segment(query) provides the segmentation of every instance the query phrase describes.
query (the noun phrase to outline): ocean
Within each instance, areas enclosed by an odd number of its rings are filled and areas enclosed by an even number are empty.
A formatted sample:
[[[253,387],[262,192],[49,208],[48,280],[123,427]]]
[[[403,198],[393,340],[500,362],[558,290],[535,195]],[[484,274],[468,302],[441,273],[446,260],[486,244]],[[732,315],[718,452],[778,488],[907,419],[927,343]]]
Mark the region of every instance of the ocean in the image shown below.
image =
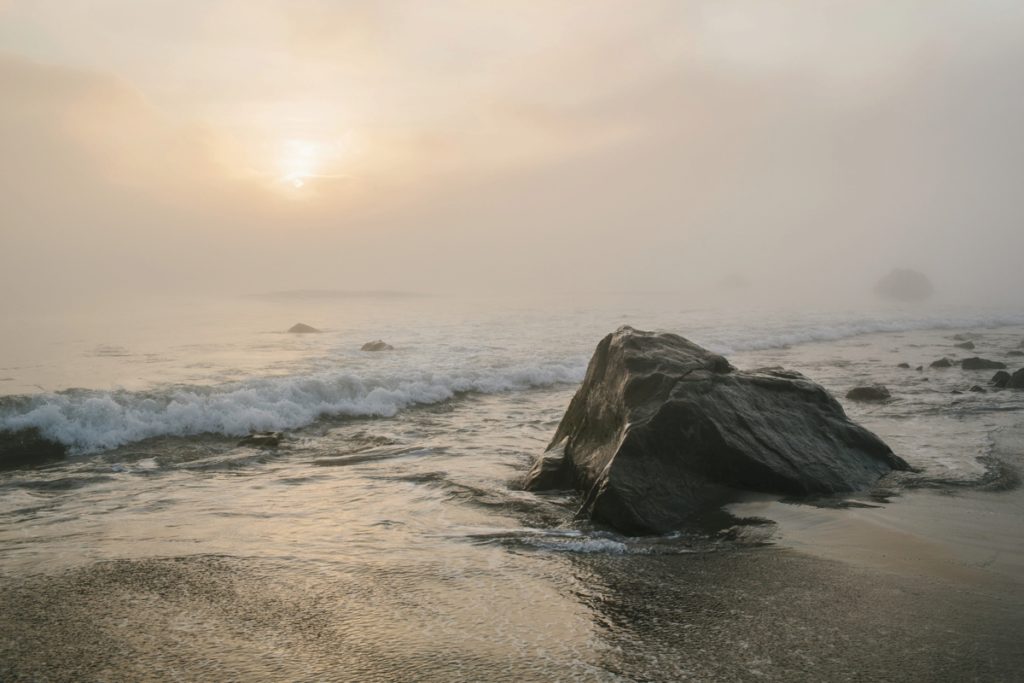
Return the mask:
[[[306,294],[191,300],[63,314],[10,315],[0,323],[0,430],[34,427],[71,450],[67,460],[37,467],[0,469],[0,680],[1008,680],[1018,676],[1024,657],[1014,636],[1024,625],[1024,503],[1018,474],[1024,448],[1024,392],[990,388],[991,371],[930,368],[934,359],[978,356],[1024,367],[1024,311],[871,305],[835,310],[758,306],[690,307],[684,297],[666,294],[524,297]],[[785,366],[818,381],[840,399],[850,416],[881,436],[917,471],[888,477],[870,491],[812,502],[751,493],[726,507],[719,523],[656,537],[629,537],[574,519],[576,495],[526,493],[517,484],[548,443],[600,337],[622,325],[675,332],[728,357],[738,368]],[[844,400],[850,387],[885,383],[894,399],[872,404]],[[241,437],[264,429],[285,432],[277,449],[238,445]],[[317,335],[284,332],[299,321],[323,330]],[[371,353],[360,346],[378,338],[395,350]]]

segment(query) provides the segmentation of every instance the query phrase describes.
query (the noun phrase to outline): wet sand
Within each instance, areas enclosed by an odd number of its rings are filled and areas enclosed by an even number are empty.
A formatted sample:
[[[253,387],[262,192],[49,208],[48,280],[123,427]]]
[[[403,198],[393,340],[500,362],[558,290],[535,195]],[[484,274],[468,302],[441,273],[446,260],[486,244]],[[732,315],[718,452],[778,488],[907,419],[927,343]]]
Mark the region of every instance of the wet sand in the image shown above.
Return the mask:
[[[1024,630],[1024,613],[1019,586],[992,576],[973,582],[907,576],[820,559],[785,549],[765,547],[655,557],[584,555],[573,557],[553,596],[537,595],[523,607],[533,616],[536,640],[524,648],[521,636],[497,611],[484,623],[469,620],[453,631],[443,622],[457,605],[423,603],[424,592],[393,581],[394,594],[367,595],[342,575],[304,574],[282,563],[211,556],[102,562],[74,570],[3,582],[0,594],[0,681],[282,680],[297,681],[644,680],[928,681],[1019,680],[1024,662],[1018,635]],[[575,660],[561,642],[559,601],[575,602],[589,618],[593,639]],[[393,632],[371,618],[379,599],[404,614],[403,631]]]

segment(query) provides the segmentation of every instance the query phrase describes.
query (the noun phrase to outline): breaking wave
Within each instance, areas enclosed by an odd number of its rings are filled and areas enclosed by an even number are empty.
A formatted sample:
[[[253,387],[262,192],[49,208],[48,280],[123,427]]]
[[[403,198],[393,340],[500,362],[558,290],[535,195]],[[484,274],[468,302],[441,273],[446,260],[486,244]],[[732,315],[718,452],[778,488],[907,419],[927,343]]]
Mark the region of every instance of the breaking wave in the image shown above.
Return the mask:
[[[0,429],[15,430],[36,427],[46,437],[63,443],[77,453],[96,452],[159,436],[186,436],[207,433],[238,436],[261,430],[281,430],[299,428],[326,416],[371,416],[390,417],[411,406],[438,403],[468,392],[497,393],[581,382],[585,365],[551,362],[485,371],[467,370],[450,374],[422,372],[412,376],[382,376],[360,377],[337,371],[305,375],[256,378],[215,387],[181,386],[146,392],[74,390],[0,399]]]

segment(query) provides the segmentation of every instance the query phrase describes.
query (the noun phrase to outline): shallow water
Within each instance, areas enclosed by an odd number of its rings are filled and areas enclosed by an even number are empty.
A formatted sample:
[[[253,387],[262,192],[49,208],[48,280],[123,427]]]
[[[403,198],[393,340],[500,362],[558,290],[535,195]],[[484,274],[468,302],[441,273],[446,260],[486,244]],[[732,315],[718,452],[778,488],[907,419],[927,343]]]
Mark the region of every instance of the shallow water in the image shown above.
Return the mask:
[[[1024,339],[1024,327],[1011,314],[878,312],[827,316],[800,312],[726,316],[620,301],[565,311],[553,305],[499,314],[477,303],[454,312],[440,302],[387,300],[360,326],[331,322],[373,307],[364,302],[319,303],[299,315],[276,304],[257,303],[222,335],[190,347],[158,333],[84,335],[54,355],[0,369],[16,388],[38,383],[48,391],[6,400],[0,424],[36,424],[81,453],[56,466],[0,472],[0,613],[0,670],[8,678],[74,679],[231,677],[270,680],[554,680],[807,679],[814,676],[934,680],[1005,675],[1021,656],[1003,637],[1021,627],[1024,533],[1018,522],[1024,507],[1016,479],[1024,437],[1024,391],[967,392],[993,373],[928,369],[934,358],[976,355],[1024,365],[1008,353]],[[754,525],[727,519],[656,538],[629,538],[573,520],[575,496],[520,492],[515,483],[551,437],[599,336],[623,321],[676,331],[728,354],[737,367],[781,365],[804,372],[838,395],[865,381],[886,383],[895,398],[884,404],[845,403],[850,415],[884,437],[919,472],[886,478],[873,490],[831,501],[796,501],[754,495],[728,507],[737,518],[765,518]],[[264,428],[288,428],[282,447],[265,450],[236,446],[237,435]],[[336,331],[297,338],[274,332],[299,320]],[[364,354],[358,344],[381,336],[398,348],[393,354]],[[956,349],[953,334],[977,333],[975,352]],[[69,642],[84,639],[87,657],[74,656]],[[96,352],[100,339],[124,352]],[[925,633],[943,620],[950,629]]]

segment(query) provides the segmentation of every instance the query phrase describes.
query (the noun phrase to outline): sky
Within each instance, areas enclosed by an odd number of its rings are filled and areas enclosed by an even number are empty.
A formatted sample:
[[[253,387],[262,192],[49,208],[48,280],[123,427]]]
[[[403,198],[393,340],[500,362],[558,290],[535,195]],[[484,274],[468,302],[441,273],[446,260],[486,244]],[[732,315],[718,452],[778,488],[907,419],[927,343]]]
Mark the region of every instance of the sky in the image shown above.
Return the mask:
[[[295,0],[0,0],[0,284],[10,300],[45,306],[135,293],[212,292],[231,294],[289,289],[406,290],[429,292],[660,291],[702,296],[727,279],[779,297],[818,292],[869,291],[875,280],[894,267],[916,268],[931,277],[939,296],[980,303],[1014,302],[1024,287],[1024,131],[1024,4],[1007,0],[717,0],[355,1]]]

